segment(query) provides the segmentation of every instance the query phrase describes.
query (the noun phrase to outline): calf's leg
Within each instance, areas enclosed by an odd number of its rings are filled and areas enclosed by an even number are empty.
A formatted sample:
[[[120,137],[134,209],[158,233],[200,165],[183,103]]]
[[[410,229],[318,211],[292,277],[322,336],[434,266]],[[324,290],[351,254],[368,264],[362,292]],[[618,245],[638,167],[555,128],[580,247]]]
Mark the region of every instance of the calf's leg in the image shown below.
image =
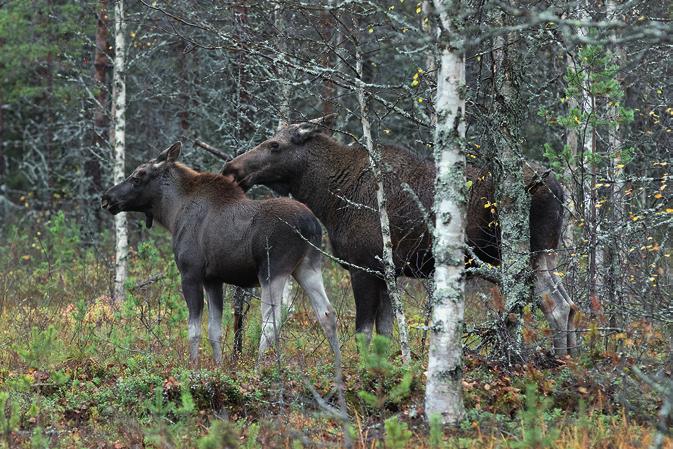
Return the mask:
[[[213,352],[213,356],[216,364],[221,364],[222,358],[221,338],[222,334],[222,322],[223,300],[223,287],[221,283],[206,283],[205,287],[208,300],[208,336]]]
[[[334,356],[335,382],[337,387],[339,403],[342,414],[347,415],[342,374],[340,346],[337,331],[336,313],[327,296],[325,290],[322,277],[320,253],[316,251],[311,251],[304,258],[293,274],[298,283],[309,297],[314,311],[332,349]]]
[[[267,349],[277,341],[281,324],[281,300],[284,287],[288,279],[289,275],[286,274],[282,275],[277,275],[269,281],[260,281],[261,287],[262,333],[259,347],[258,358],[258,365],[262,359]]]
[[[189,314],[188,321],[188,332],[190,348],[190,363],[197,364],[198,360],[199,346],[201,334],[201,320],[203,308],[203,285],[201,281],[189,275],[182,275],[182,288],[184,297],[187,304]]]
[[[316,261],[312,261],[307,255],[294,272],[294,277],[310,299],[312,307],[335,355],[340,358],[340,348],[337,336],[337,330],[336,313],[326,294],[323,282],[320,264],[319,255]]]

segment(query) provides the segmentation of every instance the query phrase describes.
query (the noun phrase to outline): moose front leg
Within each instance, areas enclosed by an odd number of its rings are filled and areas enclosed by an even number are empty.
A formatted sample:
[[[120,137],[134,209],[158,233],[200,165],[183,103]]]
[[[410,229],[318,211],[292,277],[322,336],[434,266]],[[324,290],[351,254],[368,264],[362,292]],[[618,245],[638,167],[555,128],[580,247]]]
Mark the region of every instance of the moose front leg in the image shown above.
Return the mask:
[[[190,348],[190,363],[195,366],[198,362],[198,357],[201,332],[201,320],[203,308],[203,285],[201,281],[189,276],[182,276],[182,288],[184,297],[189,311],[188,324],[188,332]]]

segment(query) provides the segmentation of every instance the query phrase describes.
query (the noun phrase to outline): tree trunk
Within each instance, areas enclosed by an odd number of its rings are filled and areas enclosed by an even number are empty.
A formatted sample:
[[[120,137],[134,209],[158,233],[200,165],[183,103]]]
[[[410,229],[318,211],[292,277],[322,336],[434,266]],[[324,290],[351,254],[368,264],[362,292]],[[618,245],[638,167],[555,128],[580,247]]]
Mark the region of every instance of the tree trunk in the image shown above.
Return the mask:
[[[44,109],[46,114],[45,133],[45,140],[44,144],[46,161],[46,179],[47,195],[46,202],[47,208],[50,212],[55,209],[53,208],[54,190],[54,177],[56,170],[54,164],[55,160],[53,140],[54,140],[54,108],[52,103],[54,98],[54,56],[50,46],[46,56],[46,71],[45,75],[46,83],[45,100]],[[52,0],[47,0],[46,4],[45,23],[48,40],[52,34],[51,18],[53,6]]]
[[[95,43],[94,64],[94,83],[96,91],[94,110],[93,139],[94,151],[90,153],[85,163],[85,173],[90,182],[88,192],[91,197],[101,193],[103,189],[102,182],[101,169],[97,154],[108,153],[102,149],[109,149],[108,133],[109,125],[107,106],[108,96],[107,75],[109,66],[108,37],[108,25],[109,19],[108,0],[99,0]],[[95,228],[98,229],[99,219],[98,208],[95,213]]]
[[[325,43],[326,50],[322,53],[320,60],[320,66],[327,68],[333,68],[334,64],[334,55],[330,47],[333,45],[333,38],[332,36],[334,27],[332,22],[330,13],[327,8],[320,12],[319,27],[322,39]],[[323,76],[322,81],[323,85],[322,89],[322,93],[323,117],[335,112],[335,84],[329,79]],[[330,0],[328,6],[331,7],[332,0]]]
[[[431,19],[432,11],[432,0],[424,0],[422,3],[422,12],[421,27],[424,33],[425,33],[433,40],[435,36],[435,32],[433,28]],[[435,73],[437,64],[435,52],[428,52],[427,54],[425,63],[426,65],[425,69],[428,74]],[[430,117],[432,126],[436,126],[437,118],[436,111],[433,110]]]
[[[588,65],[582,68],[583,77],[580,101],[581,112],[587,116],[585,125],[581,135],[581,145],[579,152],[578,162],[580,169],[580,189],[582,205],[582,213],[581,217],[585,223],[585,234],[589,243],[588,290],[592,316],[601,310],[601,301],[599,289],[604,283],[601,268],[604,264],[604,254],[602,245],[599,241],[600,227],[599,216],[597,208],[598,198],[598,190],[596,186],[598,178],[598,170],[597,163],[594,157],[597,151],[597,131],[591,123],[596,109],[595,97],[592,92],[593,88],[592,83],[590,62],[580,61]],[[587,17],[586,0],[581,0],[578,4],[578,18],[584,21],[592,18]],[[578,27],[578,33],[580,37],[587,37],[587,30],[583,27]],[[585,166],[587,158],[589,167]]]
[[[115,0],[114,8],[115,42],[115,51],[113,67],[113,121],[112,144],[114,151],[113,180],[115,184],[122,182],[125,177],[125,114],[126,110],[125,55],[126,48],[125,33],[124,4],[123,0]],[[116,241],[115,262],[114,299],[118,301],[123,299],[127,274],[128,240],[128,234],[126,213],[121,212],[115,216],[115,233]]]
[[[530,266],[530,230],[529,223],[530,197],[525,187],[523,172],[524,160],[521,155],[519,140],[519,130],[522,122],[523,110],[517,97],[515,82],[514,60],[508,50],[513,36],[509,34],[494,38],[494,63],[493,67],[494,93],[494,117],[500,128],[496,133],[499,165],[496,183],[496,201],[498,212],[498,226],[500,233],[501,263],[499,267],[502,281],[501,286],[503,296],[505,300],[504,319],[513,334],[515,344],[508,344],[504,349],[508,349],[510,353],[520,351],[520,334],[518,330],[518,322],[510,322],[510,312],[518,312],[529,302],[531,290],[529,279]],[[503,20],[500,25],[505,25]]]
[[[610,184],[609,200],[610,214],[608,221],[614,230],[620,229],[625,220],[624,197],[625,182],[624,175],[624,167],[622,159],[622,149],[621,128],[616,120],[620,110],[615,106],[611,106],[608,116],[617,123],[613,130],[608,130],[608,152],[612,155],[610,167],[610,177],[614,182]],[[606,264],[608,272],[605,278],[605,294],[607,303],[611,308],[611,327],[623,326],[624,308],[622,297],[622,292],[618,280],[621,275],[621,264],[619,258],[619,251],[621,247],[619,233],[614,231],[609,233],[612,237],[610,243],[606,247]],[[626,58],[623,46],[617,44],[613,50],[615,63],[621,67],[624,63]],[[617,6],[614,0],[608,0],[606,6],[608,18],[612,18],[616,13]],[[623,85],[621,78],[619,83]]]
[[[244,44],[236,55],[236,66],[238,70],[236,109],[236,120],[237,138],[240,144],[244,139],[247,143],[255,131],[252,121],[252,116],[250,107],[253,103],[250,94],[250,88],[251,82],[250,75],[247,69],[250,61]],[[248,29],[247,25],[248,19],[248,7],[246,2],[235,7],[236,29],[241,34],[243,43],[245,40],[244,34]]]
[[[406,321],[397,286],[390,227],[384,188],[384,177],[387,173],[383,173],[382,155],[379,147],[374,146],[371,133],[371,128],[369,120],[369,104],[362,79],[363,73],[363,59],[360,46],[356,45],[356,70],[358,77],[358,88],[357,93],[360,110],[362,128],[365,144],[369,157],[370,166],[377,185],[377,199],[383,243],[382,264],[384,268],[384,276],[390,301],[397,321],[402,357],[405,364],[410,363],[411,358]]]
[[[189,65],[189,55],[186,51],[187,47],[185,42],[181,40],[176,46],[177,56],[177,65],[180,89],[179,102],[181,109],[178,113],[180,133],[180,139],[187,140],[189,129],[189,103],[190,99],[189,90],[190,83],[189,78],[189,73],[187,69]]]
[[[291,87],[289,84],[287,79],[281,79],[282,75],[289,69],[278,70],[276,75],[279,79],[280,98],[279,111],[279,120],[276,128],[279,130],[290,123],[291,103]],[[275,24],[279,34],[278,45],[280,51],[287,54],[287,39],[285,35],[286,24],[283,15],[280,4],[275,6]]]
[[[464,268],[466,200],[465,195],[465,156],[461,149],[465,133],[464,113],[465,109],[465,100],[462,92],[465,87],[465,61],[463,43],[455,31],[448,13],[449,8],[455,14],[460,5],[446,0],[434,0],[435,8],[440,19],[440,52],[435,108],[437,113],[434,141],[434,153],[437,169],[435,187],[434,209],[436,213],[433,254],[435,259],[435,283],[425,399],[426,419],[439,415],[445,424],[456,425],[464,416],[462,381],[462,339],[464,308]]]

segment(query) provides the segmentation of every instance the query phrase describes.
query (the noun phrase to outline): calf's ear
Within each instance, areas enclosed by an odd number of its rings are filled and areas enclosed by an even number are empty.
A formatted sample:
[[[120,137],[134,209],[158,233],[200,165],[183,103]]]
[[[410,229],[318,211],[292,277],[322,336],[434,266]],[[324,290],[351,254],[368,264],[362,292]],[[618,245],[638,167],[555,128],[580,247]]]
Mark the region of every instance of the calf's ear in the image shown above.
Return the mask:
[[[166,149],[156,158],[156,162],[170,162],[168,163],[175,162],[179,158],[181,151],[181,147],[182,145],[180,141],[178,141]]]

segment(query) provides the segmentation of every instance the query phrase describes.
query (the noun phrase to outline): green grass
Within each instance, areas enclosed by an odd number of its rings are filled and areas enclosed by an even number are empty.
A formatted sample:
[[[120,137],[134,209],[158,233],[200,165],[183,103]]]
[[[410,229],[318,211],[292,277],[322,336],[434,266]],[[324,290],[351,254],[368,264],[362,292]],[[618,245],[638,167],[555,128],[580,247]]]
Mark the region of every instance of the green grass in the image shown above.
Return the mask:
[[[9,229],[0,251],[0,448],[37,447],[66,448],[118,448],[339,447],[343,444],[341,424],[320,411],[308,385],[335,404],[330,351],[303,293],[295,291],[295,310],[282,330],[282,370],[271,365],[255,370],[259,332],[259,303],[253,300],[246,325],[243,355],[233,360],[233,321],[229,312],[223,320],[225,358],[222,367],[214,367],[204,327],[200,367],[190,367],[187,362],[186,310],[166,233],[152,230],[144,241],[133,245],[127,298],[114,305],[110,300],[112,263],[110,238],[106,234],[95,247],[83,244],[77,224],[56,216],[52,221],[29,230]],[[628,358],[614,359],[614,347],[637,351],[641,360],[663,360],[667,335],[633,322],[632,331],[616,337],[578,359],[555,362],[535,347],[548,348],[545,326],[535,313],[524,321],[526,344],[533,356],[528,364],[506,366],[488,357],[488,345],[477,353],[467,351],[464,385],[468,416],[458,429],[429,429],[422,419],[427,341],[423,347],[425,293],[420,281],[403,281],[404,298],[415,362],[410,370],[401,368],[398,344],[380,343],[358,353],[354,331],[354,306],[347,272],[328,261],[323,272],[328,294],[337,309],[348,404],[356,447],[463,447],[467,448],[524,447],[643,447],[653,435],[652,419],[659,405],[652,391],[635,391],[624,379]],[[471,291],[467,299],[468,324],[478,327],[494,318],[488,288]],[[149,279],[157,279],[141,288],[134,287]],[[226,300],[230,300],[233,289],[226,289]]]

